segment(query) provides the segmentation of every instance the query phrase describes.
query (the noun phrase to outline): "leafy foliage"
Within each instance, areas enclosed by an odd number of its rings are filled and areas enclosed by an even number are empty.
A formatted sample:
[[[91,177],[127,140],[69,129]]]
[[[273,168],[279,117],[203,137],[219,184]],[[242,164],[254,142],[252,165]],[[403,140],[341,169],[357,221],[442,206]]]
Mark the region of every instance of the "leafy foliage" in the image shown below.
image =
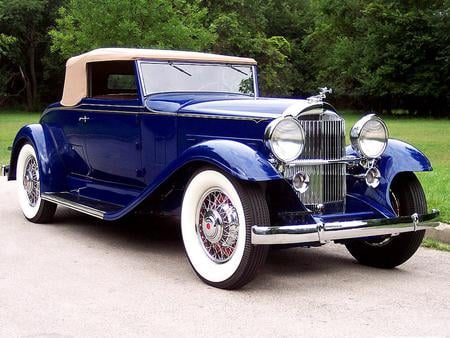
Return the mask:
[[[0,1],[0,45],[0,57],[2,62],[0,68],[2,74],[0,77],[0,94],[5,101],[7,94],[20,96],[24,92],[27,108],[31,110],[35,108],[39,100],[39,84],[42,80],[43,70],[44,66],[40,59],[48,52],[49,38],[47,32],[49,26],[53,23],[56,12],[55,9],[59,7],[60,3],[58,0],[29,0],[25,1],[17,0]]]
[[[274,7],[274,3],[267,1],[226,0],[218,2],[210,0],[202,3],[208,8],[210,13],[208,22],[215,26],[217,30],[218,38],[214,46],[214,52],[234,55],[249,56],[254,58],[258,61],[260,70],[260,82],[262,89],[262,94],[271,95],[292,95],[294,88],[293,74],[295,73],[290,60],[292,50],[290,41],[281,35],[271,34],[269,18],[269,14]]]
[[[15,97],[30,108],[39,102],[59,99],[63,74],[63,59],[99,47],[136,47],[193,50],[254,57],[259,65],[262,94],[280,96],[305,96],[316,93],[319,86],[331,86],[334,90],[333,99],[348,106],[392,112],[400,108],[412,114],[449,114],[450,0],[338,0],[151,0],[139,0],[127,2],[116,0],[101,0],[94,2],[86,0],[0,0],[0,104]]]
[[[329,0],[319,0],[316,9],[321,15],[316,17],[315,28],[305,41],[305,48],[315,60],[315,68],[318,74],[316,83],[329,83],[336,91],[338,95],[375,98],[389,111],[393,106],[400,105],[413,111],[419,109],[430,110],[430,103],[437,107],[443,101],[449,102],[448,84],[449,78],[449,35],[450,27],[448,2],[432,1],[392,1],[378,0],[369,2],[348,0],[340,2]]]
[[[144,0],[127,1],[115,0],[103,0],[94,2],[86,0],[69,0],[66,5],[59,10],[59,17],[56,21],[56,28],[49,31],[52,38],[52,50],[60,52],[66,58],[98,47],[138,47],[195,50],[208,50],[215,40],[215,34],[213,28],[202,25],[208,10],[200,7],[198,1],[173,0],[169,1],[163,0],[148,1]]]

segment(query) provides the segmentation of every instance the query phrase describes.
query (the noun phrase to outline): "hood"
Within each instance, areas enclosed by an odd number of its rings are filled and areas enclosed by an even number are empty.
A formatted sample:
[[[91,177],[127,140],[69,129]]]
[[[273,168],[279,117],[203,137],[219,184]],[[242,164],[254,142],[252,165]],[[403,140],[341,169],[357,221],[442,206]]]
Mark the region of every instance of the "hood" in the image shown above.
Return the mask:
[[[309,105],[306,100],[270,98],[254,98],[241,95],[216,93],[212,94],[207,93],[203,94],[195,93],[165,93],[150,96],[147,98],[145,104],[147,108],[154,111],[175,112],[183,114],[225,115],[229,116],[271,119],[278,117],[288,108],[293,106],[300,107],[305,107]]]

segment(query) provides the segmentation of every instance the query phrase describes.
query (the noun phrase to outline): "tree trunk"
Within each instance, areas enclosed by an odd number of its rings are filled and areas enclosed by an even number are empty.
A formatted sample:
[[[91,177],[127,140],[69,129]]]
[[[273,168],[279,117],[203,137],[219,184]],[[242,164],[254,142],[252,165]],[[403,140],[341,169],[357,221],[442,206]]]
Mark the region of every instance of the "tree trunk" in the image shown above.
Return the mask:
[[[28,111],[32,111],[33,109],[33,95],[31,85],[29,78],[25,73],[22,68],[23,67],[19,66],[20,73],[23,81],[26,95],[26,108]]]
[[[28,59],[30,74],[31,80],[30,78],[31,101],[31,106],[27,107],[31,110],[35,109],[38,94],[37,91],[37,80],[36,76],[35,59],[35,53],[36,49],[34,45],[31,45],[29,49],[28,50]]]

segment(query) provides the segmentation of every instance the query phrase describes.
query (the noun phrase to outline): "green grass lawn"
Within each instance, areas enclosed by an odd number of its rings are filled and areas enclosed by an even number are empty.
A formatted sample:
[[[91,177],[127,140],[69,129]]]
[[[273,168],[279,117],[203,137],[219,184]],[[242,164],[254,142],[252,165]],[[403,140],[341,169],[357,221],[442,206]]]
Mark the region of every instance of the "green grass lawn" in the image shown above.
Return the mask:
[[[38,122],[40,117],[40,113],[32,113],[20,111],[0,111],[0,164],[5,164],[9,163],[10,159],[10,151],[8,151],[8,147],[11,146],[15,136],[19,129],[23,126],[27,124],[34,123]]]
[[[436,240],[429,238],[425,238],[422,243],[422,246],[428,248],[434,249],[442,251],[450,252],[450,245],[445,243],[440,242]]]
[[[429,208],[440,208],[444,222],[450,222],[450,120],[446,119],[425,119],[419,118],[415,119],[390,117],[383,117],[387,124],[390,132],[390,137],[403,140],[412,144],[425,153],[431,160],[434,170],[434,172],[418,173],[418,176],[424,187],[427,196]],[[6,148],[11,145],[17,131],[24,125],[30,123],[36,123],[39,119],[40,113],[27,113],[19,111],[0,111],[0,163],[5,164],[9,162],[9,157],[10,153]],[[344,114],[347,130],[359,119],[360,115],[359,114]]]

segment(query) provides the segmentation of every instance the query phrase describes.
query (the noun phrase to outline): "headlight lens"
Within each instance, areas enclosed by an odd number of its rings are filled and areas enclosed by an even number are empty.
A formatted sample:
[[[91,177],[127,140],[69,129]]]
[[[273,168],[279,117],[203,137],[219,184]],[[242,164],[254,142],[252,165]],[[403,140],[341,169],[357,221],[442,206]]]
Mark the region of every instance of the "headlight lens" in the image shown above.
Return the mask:
[[[386,125],[380,118],[373,114],[371,114],[362,118],[355,124],[351,130],[350,136],[353,149],[360,152],[364,156],[368,158],[376,158],[382,155],[387,145],[388,139],[388,131]]]
[[[298,158],[302,152],[304,147],[305,134],[302,126],[298,121],[291,117],[280,118],[273,121],[268,125],[265,136],[267,144],[276,158],[284,162],[289,162]]]

